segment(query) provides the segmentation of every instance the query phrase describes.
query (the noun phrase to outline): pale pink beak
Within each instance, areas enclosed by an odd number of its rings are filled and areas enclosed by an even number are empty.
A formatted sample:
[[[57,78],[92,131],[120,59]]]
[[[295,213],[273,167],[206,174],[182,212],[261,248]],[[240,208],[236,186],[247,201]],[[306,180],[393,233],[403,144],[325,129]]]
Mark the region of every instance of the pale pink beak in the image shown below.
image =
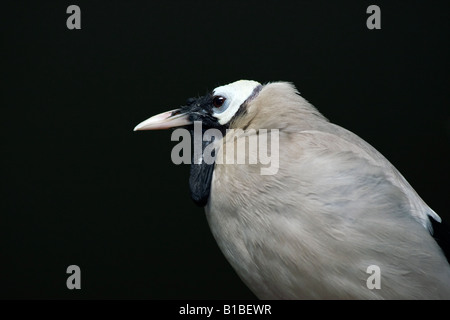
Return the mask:
[[[180,112],[180,109],[176,109],[174,110],[168,111],[154,116],[142,122],[135,127],[133,131],[144,130],[157,130],[168,129],[173,127],[177,127],[192,124],[188,117],[188,114]]]

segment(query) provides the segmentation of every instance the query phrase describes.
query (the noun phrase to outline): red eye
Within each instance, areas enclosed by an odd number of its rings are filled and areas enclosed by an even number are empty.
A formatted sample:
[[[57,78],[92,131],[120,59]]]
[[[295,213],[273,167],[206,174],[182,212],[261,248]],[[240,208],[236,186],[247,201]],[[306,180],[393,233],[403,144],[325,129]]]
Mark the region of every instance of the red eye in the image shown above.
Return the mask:
[[[215,96],[213,99],[213,104],[215,108],[220,108],[224,103],[226,99],[225,97],[219,96]]]

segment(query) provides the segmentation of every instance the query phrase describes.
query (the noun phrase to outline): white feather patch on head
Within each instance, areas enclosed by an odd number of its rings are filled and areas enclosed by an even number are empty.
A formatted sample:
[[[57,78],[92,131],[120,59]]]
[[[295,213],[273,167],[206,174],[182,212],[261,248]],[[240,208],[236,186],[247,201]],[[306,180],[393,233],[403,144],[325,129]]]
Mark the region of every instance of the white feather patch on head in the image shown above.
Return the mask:
[[[239,109],[242,104],[250,97],[256,87],[262,85],[258,82],[250,80],[240,80],[230,84],[218,87],[213,90],[213,94],[216,96],[222,96],[227,99],[226,103],[228,104],[227,108],[223,112],[217,113],[215,111],[214,115],[222,125],[228,123]]]

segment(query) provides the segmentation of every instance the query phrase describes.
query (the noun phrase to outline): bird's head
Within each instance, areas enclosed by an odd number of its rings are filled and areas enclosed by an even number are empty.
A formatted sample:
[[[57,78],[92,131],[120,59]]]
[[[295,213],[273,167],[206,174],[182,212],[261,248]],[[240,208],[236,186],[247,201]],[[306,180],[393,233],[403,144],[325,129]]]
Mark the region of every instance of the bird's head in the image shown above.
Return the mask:
[[[201,121],[203,126],[207,128],[226,128],[235,117],[244,112],[247,104],[256,97],[262,87],[259,82],[248,80],[240,80],[230,84],[218,87],[211,92],[203,96],[196,98],[189,98],[184,106],[177,109],[165,112],[154,116],[142,122],[136,126],[134,130],[157,130],[189,125],[196,121]]]

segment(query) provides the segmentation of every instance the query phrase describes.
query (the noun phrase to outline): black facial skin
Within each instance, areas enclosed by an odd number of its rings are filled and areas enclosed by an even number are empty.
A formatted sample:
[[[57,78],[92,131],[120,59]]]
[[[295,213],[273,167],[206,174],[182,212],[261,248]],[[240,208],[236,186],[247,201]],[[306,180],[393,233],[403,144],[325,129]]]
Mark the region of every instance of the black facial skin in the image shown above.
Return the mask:
[[[194,98],[189,98],[186,103],[186,105],[180,108],[181,113],[189,113],[189,120],[194,121],[201,121],[203,127],[212,128],[216,128],[220,129],[221,125],[219,124],[217,119],[212,115],[214,106],[213,103],[214,96],[212,94],[208,94],[202,97]]]
[[[194,157],[194,152],[192,152],[189,183],[191,198],[197,205],[202,207],[206,205],[210,194],[210,190],[213,172],[215,164],[206,164],[202,158],[201,164],[195,164],[198,162]],[[202,135],[207,130],[211,128],[219,129],[224,136],[226,130],[226,126],[220,124],[216,118],[212,116],[214,105],[213,101],[214,97],[211,93],[204,96],[196,98],[189,98],[186,103],[186,105],[180,108],[180,113],[187,113],[191,121],[202,121]],[[194,132],[194,124],[186,127],[191,132],[191,150],[194,150],[193,146],[194,140],[193,136]],[[202,154],[204,150],[212,141],[202,141]]]

